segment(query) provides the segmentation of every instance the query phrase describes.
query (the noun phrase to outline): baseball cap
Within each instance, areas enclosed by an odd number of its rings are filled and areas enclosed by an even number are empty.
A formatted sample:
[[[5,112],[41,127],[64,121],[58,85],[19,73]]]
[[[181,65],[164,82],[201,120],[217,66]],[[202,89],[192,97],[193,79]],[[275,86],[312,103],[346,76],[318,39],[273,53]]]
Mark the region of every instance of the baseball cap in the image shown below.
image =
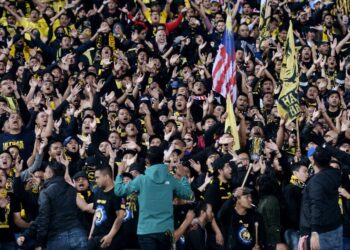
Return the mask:
[[[74,181],[75,180],[79,178],[82,177],[86,179],[88,179],[84,171],[80,171],[76,173],[73,177]]]

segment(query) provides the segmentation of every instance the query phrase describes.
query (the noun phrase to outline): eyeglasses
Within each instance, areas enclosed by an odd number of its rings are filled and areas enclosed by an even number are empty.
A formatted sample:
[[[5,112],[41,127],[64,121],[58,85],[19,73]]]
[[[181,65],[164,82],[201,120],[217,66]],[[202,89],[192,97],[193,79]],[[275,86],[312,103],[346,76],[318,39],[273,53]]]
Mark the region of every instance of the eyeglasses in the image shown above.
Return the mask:
[[[186,139],[182,139],[186,142],[190,142],[193,141],[193,140],[189,138],[184,138]]]

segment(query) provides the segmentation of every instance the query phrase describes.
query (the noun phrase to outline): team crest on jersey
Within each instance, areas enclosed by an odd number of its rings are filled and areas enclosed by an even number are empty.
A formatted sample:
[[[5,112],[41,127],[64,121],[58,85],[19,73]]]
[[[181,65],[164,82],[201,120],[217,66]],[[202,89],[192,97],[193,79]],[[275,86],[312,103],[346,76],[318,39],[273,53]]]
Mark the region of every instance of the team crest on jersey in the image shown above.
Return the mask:
[[[242,225],[238,232],[238,237],[242,244],[246,245],[250,245],[252,243],[252,239],[253,240],[251,235],[247,228],[243,226]]]

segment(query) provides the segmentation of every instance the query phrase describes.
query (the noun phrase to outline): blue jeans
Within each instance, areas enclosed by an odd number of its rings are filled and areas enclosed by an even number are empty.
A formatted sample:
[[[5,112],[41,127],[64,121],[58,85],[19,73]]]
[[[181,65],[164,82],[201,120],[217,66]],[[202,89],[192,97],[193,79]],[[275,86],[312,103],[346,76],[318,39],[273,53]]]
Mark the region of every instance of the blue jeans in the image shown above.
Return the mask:
[[[343,226],[341,226],[336,229],[325,233],[320,233],[319,236],[320,246],[320,250],[342,250],[343,248]]]
[[[349,250],[350,248],[350,237],[343,237],[343,250]]]
[[[284,234],[285,241],[288,246],[290,250],[298,250],[298,246],[299,234],[297,231],[291,229],[287,229]]]
[[[61,233],[53,237],[48,239],[47,247],[46,250],[86,250],[88,249],[86,232],[82,229],[78,228],[74,228],[76,229],[69,230]]]
[[[140,247],[141,250],[171,250],[172,248],[172,236],[169,232],[169,234],[165,233],[152,233],[154,234],[138,235],[138,239]]]

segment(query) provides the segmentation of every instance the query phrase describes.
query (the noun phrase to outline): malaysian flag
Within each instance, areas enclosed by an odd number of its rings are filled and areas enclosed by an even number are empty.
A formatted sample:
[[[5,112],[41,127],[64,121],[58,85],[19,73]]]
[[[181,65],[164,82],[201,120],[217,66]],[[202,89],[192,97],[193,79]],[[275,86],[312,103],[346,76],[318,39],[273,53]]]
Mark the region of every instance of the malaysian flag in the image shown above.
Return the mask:
[[[213,90],[218,93],[225,97],[230,94],[232,103],[235,103],[237,97],[236,74],[235,52],[234,45],[234,40],[232,23],[232,19],[229,10],[229,14],[227,15],[225,32],[217,53],[214,63],[212,74],[213,82]]]

